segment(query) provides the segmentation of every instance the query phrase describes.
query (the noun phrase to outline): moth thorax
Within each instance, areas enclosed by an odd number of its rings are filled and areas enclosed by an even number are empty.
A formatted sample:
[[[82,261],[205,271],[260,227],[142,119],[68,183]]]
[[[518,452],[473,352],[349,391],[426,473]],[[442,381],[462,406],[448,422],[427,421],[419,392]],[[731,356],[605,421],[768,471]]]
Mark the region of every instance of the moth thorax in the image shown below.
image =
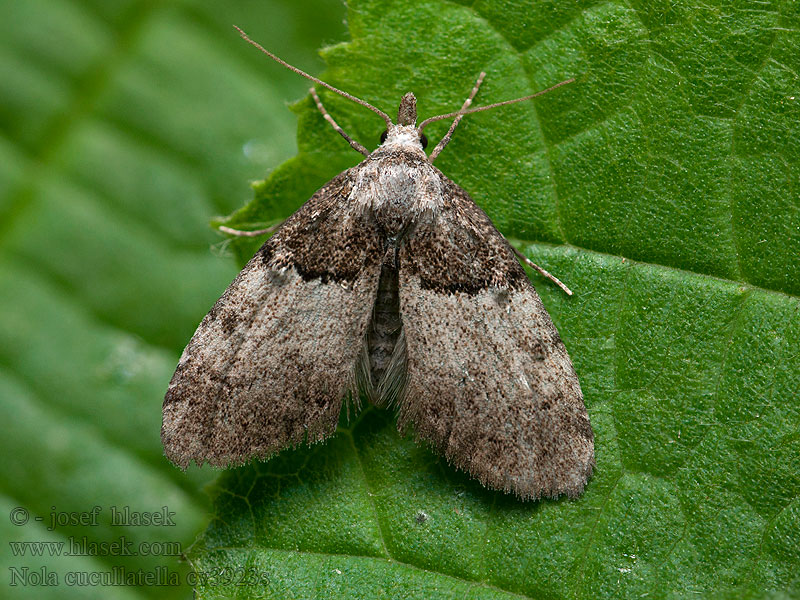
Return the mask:
[[[421,167],[403,159],[403,155],[386,157],[364,168],[357,179],[354,191],[364,198],[369,198],[368,203],[378,224],[387,235],[397,235],[407,227],[409,220],[413,218],[413,207],[418,203],[420,197],[429,197],[437,191],[429,173],[430,166],[426,163]]]
[[[416,101],[416,97],[410,92],[405,94],[401,100],[398,113],[397,125],[414,126],[416,123],[417,118]]]

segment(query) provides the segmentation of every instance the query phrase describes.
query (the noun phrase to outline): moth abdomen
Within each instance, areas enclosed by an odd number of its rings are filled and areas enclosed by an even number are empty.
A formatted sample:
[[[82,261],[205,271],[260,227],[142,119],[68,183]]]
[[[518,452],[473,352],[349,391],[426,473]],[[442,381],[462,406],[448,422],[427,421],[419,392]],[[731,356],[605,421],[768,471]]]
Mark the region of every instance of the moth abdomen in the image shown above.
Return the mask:
[[[394,252],[390,250],[382,267],[371,317],[367,328],[357,371],[358,386],[367,396],[370,402],[379,406],[387,406],[396,401],[402,392],[405,378],[405,340],[402,334],[402,324],[400,312],[398,269],[394,259]]]
[[[378,383],[382,380],[387,369],[402,327],[400,319],[398,285],[398,270],[392,266],[384,265],[380,276],[375,304],[372,318],[367,334],[370,363],[371,381]]]

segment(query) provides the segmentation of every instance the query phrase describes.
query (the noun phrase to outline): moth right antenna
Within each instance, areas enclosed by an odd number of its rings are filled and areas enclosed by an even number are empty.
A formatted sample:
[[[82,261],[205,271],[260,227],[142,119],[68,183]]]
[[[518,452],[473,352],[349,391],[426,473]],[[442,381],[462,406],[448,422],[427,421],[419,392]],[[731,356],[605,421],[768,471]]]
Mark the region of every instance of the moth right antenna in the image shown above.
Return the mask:
[[[567,84],[574,82],[576,78],[570,78],[538,92],[524,97],[504,101],[484,106],[466,109],[432,117],[425,120],[417,127],[417,131],[421,134],[424,128],[432,122],[482,111],[510,104],[529,100],[547,93]]]
[[[243,39],[286,68],[340,95],[354,102],[371,110],[383,118],[389,128],[393,123],[387,114],[363,100],[336,88],[329,84],[289,64],[278,57],[253,40],[237,25],[232,26],[237,30]]]

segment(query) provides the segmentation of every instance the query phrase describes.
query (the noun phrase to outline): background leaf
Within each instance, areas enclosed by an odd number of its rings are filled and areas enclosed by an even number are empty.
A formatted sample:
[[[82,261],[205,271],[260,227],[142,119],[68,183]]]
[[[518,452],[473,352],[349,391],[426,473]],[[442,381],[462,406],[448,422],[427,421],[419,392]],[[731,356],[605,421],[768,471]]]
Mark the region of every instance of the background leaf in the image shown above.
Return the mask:
[[[390,411],[365,410],[325,444],[285,451],[273,460],[222,473],[210,508],[200,487],[216,473],[192,468],[185,476],[164,461],[158,438],[161,398],[179,353],[201,317],[236,272],[230,261],[209,254],[208,218],[240,206],[252,179],[294,155],[292,119],[283,103],[303,95],[308,83],[272,64],[229,31],[233,22],[295,65],[317,72],[313,48],[345,38],[336,2],[169,2],[36,0],[0,6],[0,287],[0,401],[7,417],[0,443],[7,458],[0,467],[4,540],[17,541],[117,540],[190,542],[212,512],[209,527],[191,551],[200,597],[545,597],[799,597],[800,371],[798,150],[800,14],[795,2],[680,2],[349,2],[349,43],[326,48],[327,80],[391,112],[404,91],[416,92],[422,117],[458,107],[481,69],[490,73],[478,99],[484,103],[530,93],[574,74],[580,82],[536,101],[466,118],[437,165],[482,205],[502,231],[577,291],[572,299],[533,278],[576,364],[597,438],[598,470],[580,500],[525,503],[487,491],[396,431]],[[297,104],[299,152],[256,186],[256,200],[233,216],[232,224],[266,223],[289,215],[326,179],[359,160],[306,99]],[[186,577],[173,556],[21,558],[2,546],[4,597],[95,597],[93,586],[9,586],[10,567],[82,572],[165,567]],[[175,511],[176,528],[64,526],[45,530],[51,509],[85,512],[93,506]],[[340,124],[370,148],[384,127],[373,114],[327,93],[322,99]],[[104,597],[185,596],[185,586],[103,587]],[[9,511],[20,505],[45,521],[12,526]],[[249,257],[259,242],[236,242],[238,258]],[[428,131],[434,141],[447,126]]]
[[[191,597],[187,569],[171,547],[141,548],[140,544],[177,544],[186,548],[208,521],[209,501],[201,486],[217,475],[211,470],[182,473],[165,461],[159,438],[161,401],[179,352],[208,307],[236,273],[235,264],[208,251],[220,238],[207,227],[211,215],[229,213],[252,194],[247,184],[295,153],[295,122],[285,103],[303,94],[308,87],[290,72],[264,77],[264,62],[242,43],[230,24],[246,24],[259,38],[272,40],[289,60],[317,72],[322,66],[315,48],[343,37],[343,8],[337,0],[218,3],[208,0],[173,2],[85,0],[28,0],[0,3],[0,408],[4,417],[0,435],[0,532],[0,596],[4,598],[100,598]],[[179,585],[103,586],[67,582],[68,574],[112,573],[115,567],[157,576],[160,568],[178,576]],[[139,511],[173,510],[175,526],[110,526],[111,506]],[[79,546],[85,542],[111,544],[125,538],[140,556],[121,556],[119,551],[66,556],[72,540]],[[51,511],[88,512],[99,505],[97,526],[74,523],[47,529]],[[33,557],[10,542],[50,542],[67,546]],[[23,507],[30,515],[25,526],[11,523],[12,508]],[[52,574],[59,578],[57,587],[36,586]]]

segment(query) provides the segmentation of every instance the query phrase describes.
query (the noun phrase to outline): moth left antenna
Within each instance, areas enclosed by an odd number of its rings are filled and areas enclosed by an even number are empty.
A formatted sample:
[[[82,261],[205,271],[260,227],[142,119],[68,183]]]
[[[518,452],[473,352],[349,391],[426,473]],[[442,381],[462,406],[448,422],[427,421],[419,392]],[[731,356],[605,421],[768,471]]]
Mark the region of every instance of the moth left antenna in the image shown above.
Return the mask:
[[[270,52],[258,43],[253,40],[237,25],[232,26],[237,30],[243,39],[283,66],[296,73],[338,94],[356,103],[369,109],[382,117],[388,127],[392,125],[392,120],[387,114],[367,102],[337,88],[289,64],[274,54]]]

